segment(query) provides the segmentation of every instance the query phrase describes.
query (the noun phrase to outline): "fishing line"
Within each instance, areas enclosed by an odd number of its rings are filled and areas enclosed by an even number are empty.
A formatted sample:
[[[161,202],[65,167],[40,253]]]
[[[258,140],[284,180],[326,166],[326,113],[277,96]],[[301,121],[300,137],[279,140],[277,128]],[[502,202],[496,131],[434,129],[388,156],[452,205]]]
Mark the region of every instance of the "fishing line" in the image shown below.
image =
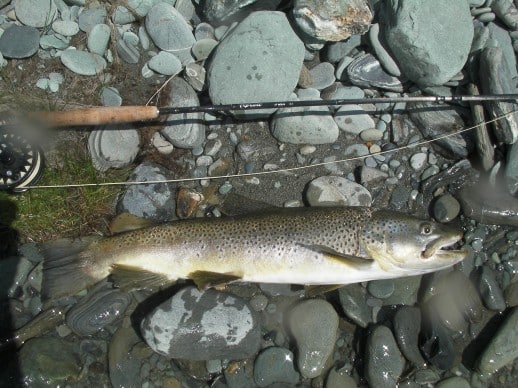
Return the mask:
[[[441,135],[433,139],[425,140],[399,147],[366,155],[352,157],[333,161],[321,162],[308,165],[272,170],[247,173],[233,174],[192,178],[180,178],[163,180],[143,181],[108,182],[53,185],[44,185],[26,186],[22,188],[25,190],[71,188],[114,186],[131,186],[155,184],[176,183],[188,182],[206,180],[214,180],[255,177],[268,175],[295,172],[335,164],[366,159],[364,158],[392,153],[425,145],[466,132],[470,131],[484,125],[492,123],[517,112],[518,110],[513,110],[490,120],[475,125],[470,127],[461,129],[451,133]]]

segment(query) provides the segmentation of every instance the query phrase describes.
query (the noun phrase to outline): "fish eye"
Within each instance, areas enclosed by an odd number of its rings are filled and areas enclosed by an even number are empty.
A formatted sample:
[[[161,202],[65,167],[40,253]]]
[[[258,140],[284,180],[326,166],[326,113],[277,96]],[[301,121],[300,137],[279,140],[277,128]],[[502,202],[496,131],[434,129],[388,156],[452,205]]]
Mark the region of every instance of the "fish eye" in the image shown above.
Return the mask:
[[[423,235],[430,235],[432,232],[432,225],[429,223],[422,223],[420,226],[420,233]]]

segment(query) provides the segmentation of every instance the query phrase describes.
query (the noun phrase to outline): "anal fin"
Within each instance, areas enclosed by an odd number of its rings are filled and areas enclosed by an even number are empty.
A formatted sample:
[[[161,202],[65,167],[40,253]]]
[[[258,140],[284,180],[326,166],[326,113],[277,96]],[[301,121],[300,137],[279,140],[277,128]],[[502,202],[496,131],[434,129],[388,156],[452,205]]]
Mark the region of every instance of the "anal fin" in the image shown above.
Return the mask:
[[[208,271],[196,271],[191,273],[190,273],[188,277],[193,280],[197,287],[201,290],[225,284],[234,281],[239,280],[243,277],[230,273],[220,273]]]
[[[126,292],[138,289],[159,289],[174,283],[174,281],[169,279],[165,275],[149,271],[138,267],[121,264],[114,264],[112,268],[111,278],[115,286]]]
[[[334,284],[330,285],[308,285],[304,287],[306,297],[313,297],[327,293],[335,290],[340,288],[344,286],[343,284]]]

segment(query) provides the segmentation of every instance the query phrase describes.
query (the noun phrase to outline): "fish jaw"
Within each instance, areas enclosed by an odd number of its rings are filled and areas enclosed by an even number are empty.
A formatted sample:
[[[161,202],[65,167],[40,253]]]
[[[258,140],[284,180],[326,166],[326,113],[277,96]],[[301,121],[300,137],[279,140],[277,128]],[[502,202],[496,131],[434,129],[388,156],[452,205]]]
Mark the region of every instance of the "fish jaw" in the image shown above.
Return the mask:
[[[399,272],[403,276],[414,274],[422,274],[437,271],[452,266],[466,258],[468,252],[464,250],[450,250],[449,247],[459,242],[463,236],[462,231],[451,226],[424,220],[400,213],[384,210],[380,210],[375,213],[365,228],[362,235],[362,247],[367,253],[369,257],[377,261],[380,267],[387,271]]]

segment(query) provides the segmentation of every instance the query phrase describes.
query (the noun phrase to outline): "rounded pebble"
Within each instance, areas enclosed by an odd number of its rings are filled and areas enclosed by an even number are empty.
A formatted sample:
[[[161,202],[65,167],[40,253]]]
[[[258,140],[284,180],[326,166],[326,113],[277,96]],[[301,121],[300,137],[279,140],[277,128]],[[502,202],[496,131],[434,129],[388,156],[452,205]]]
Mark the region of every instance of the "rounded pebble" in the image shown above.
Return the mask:
[[[63,20],[57,20],[52,23],[52,29],[57,33],[68,37],[76,35],[79,31],[79,27],[77,23],[73,21]]]
[[[36,53],[38,49],[40,40],[40,36],[39,32],[35,27],[12,25],[4,31],[0,38],[0,53],[6,58],[11,58],[18,59],[30,57]]]
[[[259,387],[267,387],[275,383],[285,383],[293,386],[297,384],[300,378],[299,373],[295,370],[293,353],[286,349],[278,347],[269,347],[260,353],[257,357],[254,363],[254,380]]]
[[[298,303],[291,311],[289,317],[289,327],[296,343],[297,349],[297,362],[298,368],[303,377],[308,378],[313,378],[319,376],[324,369],[328,358],[331,356],[337,336],[338,322],[338,315],[330,303],[321,299],[309,299]]]
[[[399,350],[393,335],[389,328],[382,326],[376,326],[367,338],[365,353],[366,360],[365,375],[370,386],[375,387],[393,387],[397,386],[400,377],[403,372],[405,365],[405,361]]]
[[[63,64],[70,70],[81,75],[92,76],[101,73],[106,67],[107,63],[102,57],[97,54],[73,49],[69,49],[62,52],[60,58]]]
[[[334,118],[339,128],[347,133],[355,135],[359,135],[363,131],[369,129],[375,128],[375,123],[373,119],[369,116],[361,106],[357,105],[342,105],[337,111]]]
[[[433,209],[435,219],[440,222],[450,222],[458,216],[460,212],[460,205],[458,201],[450,194],[445,194],[438,199],[434,204]]]
[[[218,44],[217,40],[211,39],[200,39],[202,40],[197,40],[192,47],[192,52],[194,56],[197,60],[203,60],[209,57],[210,54]]]
[[[364,141],[377,141],[382,139],[383,135],[383,134],[380,130],[373,128],[369,129],[367,129],[362,131],[360,134],[360,138]]]
[[[417,153],[413,155],[410,159],[410,164],[412,168],[416,171],[418,171],[422,169],[425,165],[427,160],[427,155],[428,154],[420,152],[422,153]]]
[[[42,28],[51,24],[58,14],[57,8],[54,1],[30,0],[14,0],[14,7],[16,14],[16,18],[22,23],[27,26],[38,28]]]
[[[377,298],[385,299],[391,296],[395,288],[393,279],[385,279],[381,280],[370,281],[368,284],[367,289],[371,295]]]
[[[110,40],[111,32],[110,27],[106,24],[99,23],[93,26],[87,36],[87,46],[90,52],[103,56],[107,49]]]
[[[148,67],[152,70],[160,74],[171,76],[178,74],[182,69],[182,64],[178,58],[173,54],[165,51],[161,51],[158,55],[152,57],[148,62]]]
[[[311,206],[370,206],[372,200],[370,192],[364,187],[343,177],[333,176],[324,176],[315,179],[310,182],[306,191],[306,199]]]

